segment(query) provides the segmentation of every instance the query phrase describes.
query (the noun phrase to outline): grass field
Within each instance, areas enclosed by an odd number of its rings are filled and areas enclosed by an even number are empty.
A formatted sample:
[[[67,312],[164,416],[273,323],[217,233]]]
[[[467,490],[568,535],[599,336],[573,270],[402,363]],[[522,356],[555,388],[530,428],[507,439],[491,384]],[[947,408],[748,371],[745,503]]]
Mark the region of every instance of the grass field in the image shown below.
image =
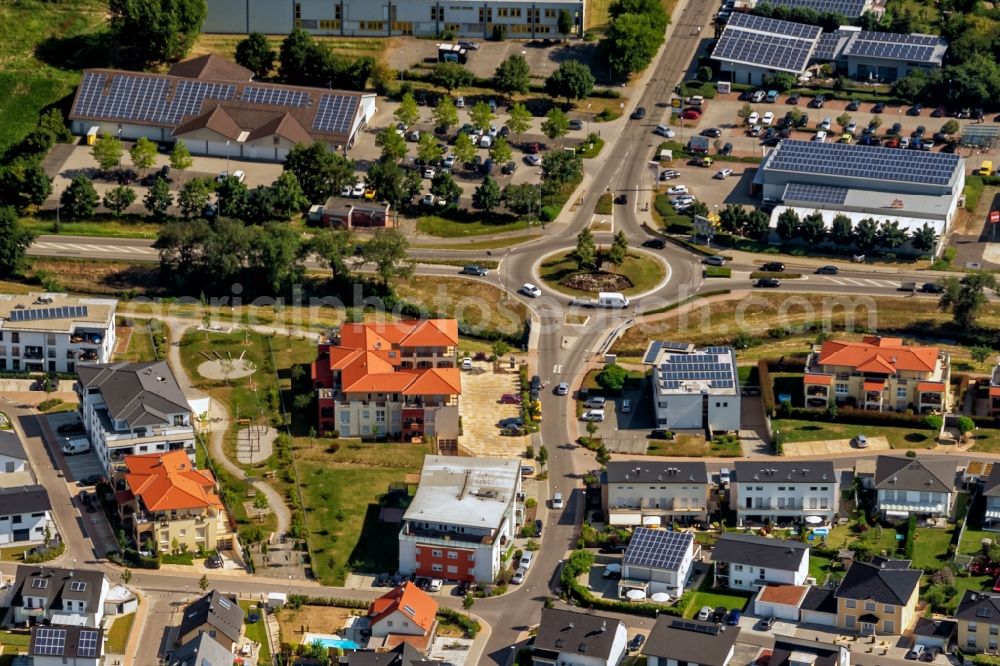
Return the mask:
[[[738,457],[741,453],[740,445],[738,439],[727,439],[706,443],[704,437],[697,435],[679,434],[671,441],[659,440],[650,440],[646,453],[649,455],[695,457]]]
[[[325,44],[335,53],[352,56],[367,56],[378,57],[387,47],[388,40],[375,38],[359,38],[355,39],[334,37],[317,36],[313,38]],[[190,55],[194,56],[213,53],[232,59],[235,53],[236,45],[243,39],[245,35],[201,34],[193,47]],[[284,36],[270,35],[267,38],[272,48],[278,51]]]
[[[152,296],[163,294],[163,289],[160,284],[159,264],[155,262],[113,261],[67,258],[55,258],[33,257],[31,263],[31,276],[48,291],[56,291],[65,290],[80,293],[108,295],[120,295],[127,292]]]
[[[410,245],[414,249],[436,249],[469,250],[487,250],[508,248],[532,241],[540,237],[540,235],[534,234],[529,235],[523,235],[487,240],[477,240],[466,243],[459,244],[451,243],[417,243]]]
[[[408,301],[448,317],[453,317],[474,327],[497,330],[512,335],[523,331],[528,314],[527,309],[519,299],[504,300],[504,293],[490,284],[477,280],[456,278],[421,276],[419,281],[400,283],[396,290],[399,296]]]
[[[926,528],[917,528],[914,548],[913,567],[924,570],[936,570],[945,565],[950,558],[947,554],[948,547],[951,542],[954,533],[955,527],[949,524],[948,529]]]
[[[263,611],[256,607],[256,602],[244,600],[239,602],[247,618],[252,610],[258,617],[257,622],[244,624],[246,638],[257,642],[261,645],[258,657],[258,663],[263,664],[267,664],[271,662],[271,657],[267,634],[267,626],[263,616]]]
[[[0,153],[21,140],[36,124],[40,111],[69,97],[79,80],[79,69],[88,66],[98,67],[107,65],[106,50],[97,47],[93,40],[104,30],[107,3],[100,0],[64,0],[60,2],[44,2],[40,0],[21,0],[0,3],[0,63],[4,64],[0,77],[0,123]]]
[[[116,618],[110,629],[107,633],[107,642],[105,648],[108,653],[113,654],[124,654],[135,618],[135,612]]]
[[[978,554],[982,551],[982,543],[983,539],[989,539],[995,543],[1000,539],[1000,533],[990,531],[967,528],[963,534],[958,550],[959,554],[971,556]]]
[[[748,601],[749,595],[733,591],[729,592],[718,590],[712,588],[712,575],[706,575],[694,596],[688,612],[688,617],[695,617],[703,606],[707,606],[714,609],[721,606],[730,609],[737,609],[742,610]]]
[[[418,219],[416,228],[418,232],[432,236],[448,238],[465,237],[524,230],[528,228],[530,223],[526,220],[522,220],[493,223],[487,220],[480,220],[465,222],[457,221],[436,216],[425,216]]]
[[[62,235],[129,238],[155,239],[160,228],[159,224],[151,222],[141,217],[133,219],[124,218],[120,220],[110,219],[97,221],[63,222],[60,226],[58,233]],[[40,235],[53,234],[53,221],[46,218],[28,217],[22,219],[22,224],[28,229]]]
[[[665,275],[664,265],[659,261],[644,253],[630,253],[620,267],[605,263],[603,270],[623,275],[631,281],[632,287],[621,291],[628,295],[644,292],[652,288],[662,280]],[[570,295],[579,296],[596,296],[591,292],[586,292],[563,286],[562,281],[574,275],[584,272],[578,269],[576,260],[569,255],[557,254],[546,258],[540,265],[540,277],[553,288]]]
[[[126,331],[129,335],[129,343],[125,352],[116,356],[116,360],[122,360],[135,362],[156,360],[156,355],[154,351],[152,340],[147,325],[147,320],[140,320],[136,319],[132,328],[124,327],[122,323],[118,323],[118,336],[121,337]]]
[[[782,441],[786,443],[831,440],[850,439],[859,434],[885,436],[893,449],[910,449],[933,448],[936,444],[932,430],[913,430],[899,427],[856,425],[818,422],[790,419],[774,419],[772,428],[781,433]]]

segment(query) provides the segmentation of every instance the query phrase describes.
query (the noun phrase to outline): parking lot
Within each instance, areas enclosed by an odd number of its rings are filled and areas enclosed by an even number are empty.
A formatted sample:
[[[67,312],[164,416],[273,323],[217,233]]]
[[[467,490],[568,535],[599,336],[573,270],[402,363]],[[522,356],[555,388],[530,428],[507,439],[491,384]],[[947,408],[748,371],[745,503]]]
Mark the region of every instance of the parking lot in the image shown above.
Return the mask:
[[[103,475],[104,471],[96,453],[92,448],[88,452],[72,455],[64,455],[61,450],[62,446],[72,439],[85,439],[86,435],[81,434],[63,435],[58,433],[58,427],[65,425],[80,422],[76,412],[62,412],[45,416],[51,430],[57,438],[57,442],[53,449],[53,456],[57,459],[61,457],[64,462],[63,467],[67,472],[66,477],[68,481],[76,481],[87,476],[98,475]]]
[[[648,439],[653,428],[655,419],[652,403],[647,392],[642,389],[626,390],[621,397],[606,399],[604,410],[604,421],[597,423],[598,429],[596,434],[602,441],[610,452],[626,454],[645,454],[648,446]],[[586,422],[579,420],[579,436],[587,436]],[[626,399],[630,404],[630,412],[622,412],[622,404]]]
[[[530,436],[501,436],[497,423],[500,419],[520,417],[520,406],[515,404],[499,404],[499,398],[506,393],[520,395],[518,375],[514,373],[494,373],[490,362],[474,361],[472,371],[463,371],[462,384],[462,399],[459,405],[462,422],[462,434],[459,438],[459,447],[466,453],[478,456],[521,456],[530,440]]]

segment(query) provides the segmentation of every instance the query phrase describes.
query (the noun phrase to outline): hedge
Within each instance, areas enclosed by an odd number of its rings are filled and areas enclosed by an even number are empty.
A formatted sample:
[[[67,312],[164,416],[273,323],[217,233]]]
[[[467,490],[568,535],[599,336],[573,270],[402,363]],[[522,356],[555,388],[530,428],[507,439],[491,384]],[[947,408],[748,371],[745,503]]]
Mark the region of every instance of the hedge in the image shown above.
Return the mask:
[[[304,605],[347,608],[354,609],[369,609],[370,602],[358,599],[350,599],[307,596],[303,595],[291,594],[286,600],[286,605],[292,608],[297,609]]]
[[[767,366],[768,370],[779,372],[804,373],[806,363],[806,359],[799,357],[781,357],[777,359],[771,358],[763,359]]]
[[[863,425],[897,427],[925,430],[932,429],[922,415],[899,412],[878,412],[844,406],[838,407],[835,417],[826,410],[821,410],[793,407],[786,410],[787,418],[823,422],[833,422],[856,425]],[[762,384],[762,395],[764,390]]]
[[[481,628],[480,624],[471,618],[453,609],[447,608],[439,608],[437,616],[445,621],[450,622],[460,627],[464,632],[466,637],[471,639],[476,637]]]
[[[773,381],[770,376],[770,372],[767,359],[760,359],[757,364],[759,385],[761,389],[761,395],[764,408],[766,415],[773,417],[776,405],[773,387]]]

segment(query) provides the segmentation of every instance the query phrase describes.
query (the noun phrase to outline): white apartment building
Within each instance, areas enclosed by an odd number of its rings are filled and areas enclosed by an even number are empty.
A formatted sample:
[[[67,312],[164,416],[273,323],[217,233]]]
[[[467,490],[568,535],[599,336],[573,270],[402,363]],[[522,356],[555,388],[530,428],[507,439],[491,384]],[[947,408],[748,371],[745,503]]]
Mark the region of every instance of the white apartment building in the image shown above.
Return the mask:
[[[122,466],[125,455],[161,452],[184,449],[193,462],[195,435],[192,420],[192,409],[165,361],[140,363],[121,362],[77,367],[78,380],[75,387],[79,397],[81,418],[93,448],[109,477],[113,468]]]
[[[21,565],[17,569],[11,606],[12,611],[10,616],[14,624],[30,623],[34,624],[47,622],[53,625],[68,625],[94,628],[99,627],[104,616],[104,602],[109,590],[109,583],[104,574],[98,571],[82,569],[65,569],[40,565]]]
[[[671,430],[690,429],[703,429],[715,432],[739,431],[741,416],[741,395],[734,349],[726,347],[711,347],[696,351],[692,344],[660,341],[652,341],[645,351],[643,364],[656,368],[652,377],[654,407],[657,427]]]
[[[919,518],[949,519],[953,514],[957,465],[954,459],[926,459],[879,456],[876,463],[874,483],[877,495],[877,511],[886,519],[907,519],[913,513]]]
[[[608,463],[603,479],[602,489],[604,509],[610,525],[629,526],[657,526],[679,522],[683,524],[708,521],[710,489],[707,467],[704,462],[668,461],[613,461]]]
[[[501,556],[511,544],[518,526],[522,521],[520,462],[516,459],[429,456],[425,457],[417,492],[404,515],[398,539],[400,573],[459,581],[492,582],[500,569]]]
[[[83,298],[55,293],[34,293],[22,295],[0,294],[0,371],[49,372],[72,373],[80,363],[102,363],[110,360],[116,341],[114,313],[118,300],[102,298]]]
[[[42,543],[45,538],[46,528],[48,528],[50,537],[55,537],[57,533],[51,517],[51,505],[45,488],[39,484],[19,487],[0,488],[0,545]]]
[[[715,585],[741,590],[752,591],[764,585],[778,584],[801,585],[806,582],[809,571],[809,547],[802,542],[767,538],[754,535],[725,532],[712,549],[711,557],[715,567]]]
[[[820,518],[819,523],[813,519],[808,522],[815,524],[828,524],[836,515],[839,509],[839,485],[832,462],[816,460],[801,462],[770,461],[745,461],[735,462],[735,478],[729,505],[737,511],[738,525],[769,523],[774,524],[800,523],[814,516]]]

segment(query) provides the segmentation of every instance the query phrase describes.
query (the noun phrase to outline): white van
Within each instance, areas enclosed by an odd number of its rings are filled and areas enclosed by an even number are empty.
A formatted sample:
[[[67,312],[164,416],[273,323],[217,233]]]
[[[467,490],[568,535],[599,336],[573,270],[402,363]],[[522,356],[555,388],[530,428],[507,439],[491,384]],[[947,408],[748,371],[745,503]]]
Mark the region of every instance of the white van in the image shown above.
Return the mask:
[[[84,438],[69,440],[63,445],[61,450],[64,455],[74,455],[88,452],[91,448],[91,444],[89,440]]]
[[[620,406],[622,413],[630,413],[632,410],[631,400],[627,399],[623,399]]]
[[[628,307],[630,302],[629,299],[619,292],[600,292],[598,296],[598,305],[602,307],[619,308],[624,308]]]
[[[526,572],[530,567],[533,560],[533,552],[529,551],[524,551],[521,558],[519,562],[519,568],[524,569]]]

